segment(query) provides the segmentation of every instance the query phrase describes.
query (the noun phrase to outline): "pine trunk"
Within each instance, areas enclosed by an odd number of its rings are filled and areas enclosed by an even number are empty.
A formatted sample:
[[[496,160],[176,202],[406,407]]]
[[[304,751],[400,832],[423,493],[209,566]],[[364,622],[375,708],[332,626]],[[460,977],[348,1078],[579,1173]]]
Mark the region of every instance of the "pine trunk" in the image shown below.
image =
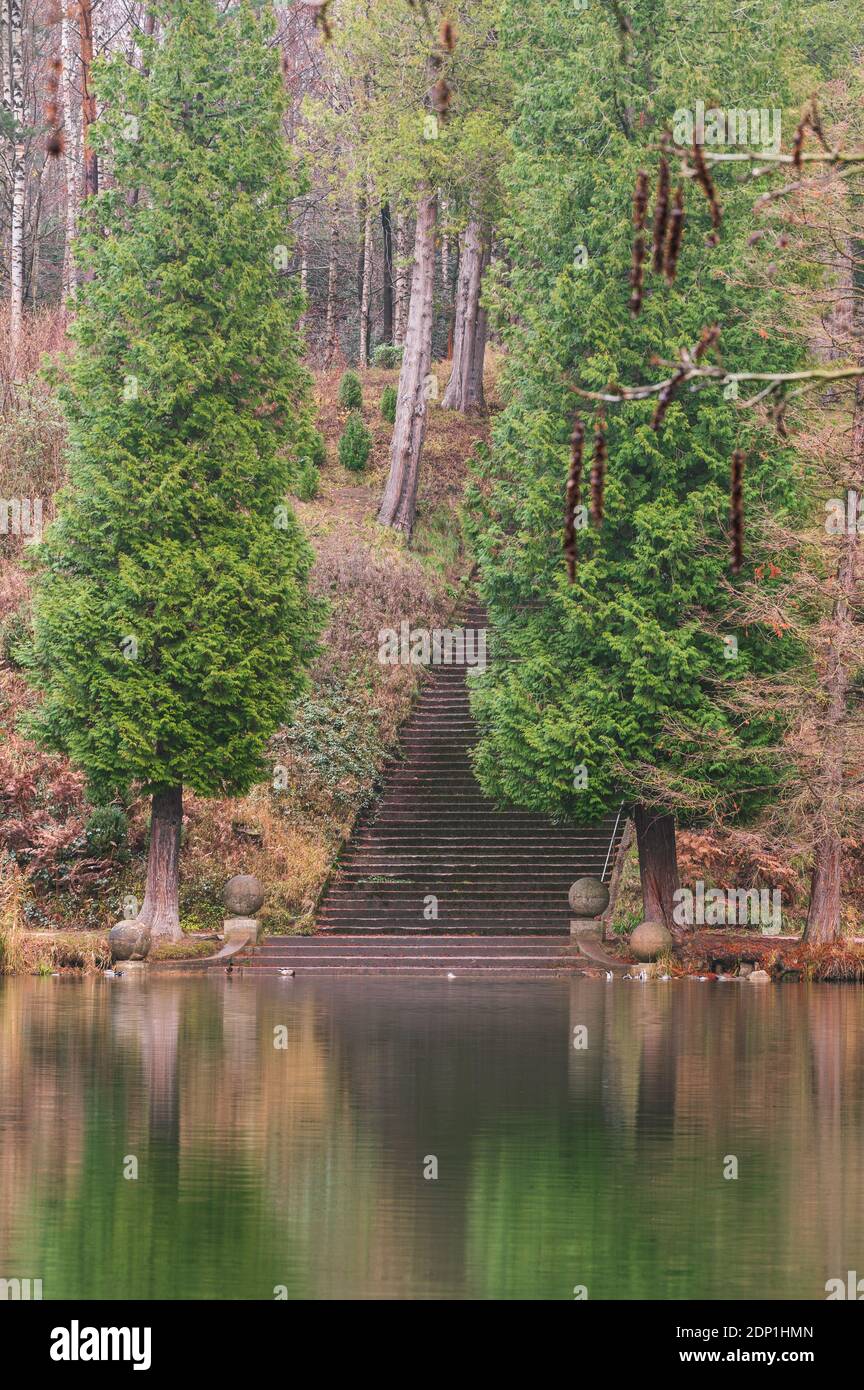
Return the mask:
[[[418,209],[413,274],[403,360],[400,374],[394,432],[392,437],[389,476],[377,521],[410,536],[414,524],[420,463],[427,421],[427,381],[431,364],[435,255],[434,236],[436,217],[436,199],[433,193],[422,198]]]
[[[396,252],[394,344],[404,345],[410,288],[409,279],[409,268],[407,264],[407,236],[405,215],[400,212],[396,218]]]
[[[338,270],[338,247],[335,218],[331,233],[325,330],[325,366],[331,366],[336,356],[338,345],[338,326],[336,312],[336,305]]]
[[[371,301],[372,279],[372,202],[371,195],[367,193],[364,223],[363,242],[363,262],[360,315],[360,365],[368,368],[371,344]]]
[[[98,158],[90,143],[89,132],[97,117],[96,101],[92,80],[92,68],[94,57],[94,36],[92,0],[79,0],[78,8],[79,14],[81,57],[83,155],[84,165],[84,197],[95,195],[99,188]]]
[[[381,215],[383,246],[382,305],[382,342],[389,344],[393,343],[394,320],[393,238],[391,216],[389,204],[385,202],[381,206]]]
[[[674,894],[679,886],[676,846],[676,834],[674,817],[637,803],[634,814],[643,900],[644,920],[662,922],[672,931],[673,927]]]
[[[154,793],[152,800],[150,839],[145,897],[137,920],[150,926],[152,937],[178,940],[182,936],[179,920],[179,869],[182,811],[182,787],[176,786]]]
[[[471,395],[477,395],[475,347],[477,335],[480,291],[485,257],[481,227],[477,218],[471,218],[464,234],[456,299],[452,367],[451,375],[442,402],[443,408],[464,411],[470,409]]]
[[[466,397],[466,410],[471,411],[485,412],[484,370],[488,323],[486,310],[482,306],[478,306],[473,350]],[[484,260],[483,271],[488,263],[488,250]]]

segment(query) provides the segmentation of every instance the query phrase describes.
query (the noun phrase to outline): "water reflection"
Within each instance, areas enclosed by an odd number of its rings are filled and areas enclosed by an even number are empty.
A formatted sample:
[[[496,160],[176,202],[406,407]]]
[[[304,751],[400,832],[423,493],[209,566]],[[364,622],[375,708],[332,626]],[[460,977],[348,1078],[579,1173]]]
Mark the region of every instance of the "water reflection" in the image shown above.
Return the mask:
[[[45,1297],[270,1298],[279,1285],[293,1298],[570,1298],[575,1285],[587,1285],[590,1298],[824,1298],[825,1281],[864,1267],[862,1032],[864,993],[851,988],[607,984],[587,980],[504,983],[458,981],[166,979],[161,982],[22,980],[0,982],[0,1277],[42,1278]],[[737,1159],[739,1178],[724,1179],[730,1157]],[[438,1178],[423,1178],[435,1158]]]

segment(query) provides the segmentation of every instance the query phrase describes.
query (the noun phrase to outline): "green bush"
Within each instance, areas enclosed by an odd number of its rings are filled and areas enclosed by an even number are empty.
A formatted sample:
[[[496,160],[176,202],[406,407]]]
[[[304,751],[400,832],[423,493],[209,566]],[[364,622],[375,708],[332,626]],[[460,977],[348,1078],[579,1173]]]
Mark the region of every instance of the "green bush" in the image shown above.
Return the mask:
[[[85,831],[86,852],[97,857],[122,857],[126,849],[128,830],[127,817],[121,808],[114,805],[107,805],[95,809],[88,822]]]
[[[391,369],[401,366],[405,347],[401,345],[387,344],[381,344],[374,349],[372,360],[375,367],[386,369]]]
[[[339,404],[344,408],[352,410],[361,408],[363,403],[361,382],[358,374],[350,370],[345,372],[341,378],[338,395]]]
[[[313,432],[308,460],[316,468],[321,468],[326,464],[327,454],[325,438],[316,428]]]
[[[391,424],[395,422],[397,402],[397,392],[395,386],[389,385],[383,389],[380,404],[380,411],[383,418]]]
[[[364,424],[361,416],[355,411],[349,416],[345,430],[339,441],[339,462],[348,470],[358,472],[362,471],[367,463],[371,447],[371,434]]]
[[[28,603],[22,603],[0,620],[0,659],[14,669],[25,669],[26,655],[32,642],[32,631],[29,607]]]
[[[294,488],[294,494],[300,501],[311,501],[318,495],[320,483],[320,477],[318,469],[310,459],[304,459],[298,468],[297,477]]]

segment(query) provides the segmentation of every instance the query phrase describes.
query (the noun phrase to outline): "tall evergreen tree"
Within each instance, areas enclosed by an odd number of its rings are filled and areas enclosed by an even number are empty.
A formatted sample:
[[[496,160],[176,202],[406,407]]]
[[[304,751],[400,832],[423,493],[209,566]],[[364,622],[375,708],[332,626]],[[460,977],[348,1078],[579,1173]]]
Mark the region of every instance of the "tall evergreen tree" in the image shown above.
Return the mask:
[[[284,499],[308,423],[307,388],[296,324],[302,305],[287,269],[286,227],[298,181],[282,134],[283,92],[270,6],[241,1],[223,14],[213,0],[153,0],[162,40],[145,40],[145,73],[114,60],[97,75],[104,114],[91,137],[113,172],[113,186],[91,202],[81,253],[86,279],[79,292],[65,397],[70,437],[69,483],[42,548],[35,607],[34,669],[46,696],[37,720],[43,736],[85,769],[95,797],[105,800],[134,784],[153,797],[147,884],[140,917],[156,935],[179,935],[178,868],[183,787],[209,797],[244,793],[261,775],[265,742],[289,712],[314,646],[317,616],[305,587],[311,554]]]
[[[733,400],[680,393],[656,431],[650,427],[654,403],[629,403],[610,412],[603,522],[577,532],[578,559],[572,584],[561,555],[565,492],[574,415],[583,413],[586,438],[582,503],[587,503],[593,417],[571,388],[656,380],[655,357],[667,362],[697,342],[704,326],[721,322],[723,363],[732,369],[790,369],[801,347],[770,340],[763,324],[779,312],[783,287],[746,290],[747,232],[752,228],[752,192],[739,178],[722,181],[723,229],[719,246],[712,247],[710,207],[694,180],[687,193],[688,215],[673,288],[647,272],[641,314],[630,311],[631,207],[638,170],[657,170],[656,144],[680,111],[706,106],[793,110],[811,80],[796,44],[792,8],[784,1],[739,9],[734,24],[717,26],[714,3],[570,6],[562,0],[506,0],[501,39],[521,86],[505,237],[510,268],[497,277],[497,311],[509,352],[504,409],[489,458],[481,458],[470,494],[483,586],[503,657],[477,685],[474,703],[483,731],[476,766],[487,792],[538,811],[582,821],[597,819],[622,799],[636,802],[646,913],[669,917],[675,880],[674,826],[661,797],[646,793],[646,767],[680,782],[690,776],[691,756],[706,731],[723,736],[725,751],[699,773],[698,796],[739,816],[756,811],[770,794],[775,772],[766,760],[748,767],[745,749],[774,742],[781,710],[755,719],[733,709],[738,676],[776,670],[797,656],[790,636],[765,628],[737,629],[729,564],[729,461],[737,446],[746,450],[745,514],[758,503],[790,518],[801,505],[794,454]],[[766,556],[751,525],[747,537],[747,574]]]

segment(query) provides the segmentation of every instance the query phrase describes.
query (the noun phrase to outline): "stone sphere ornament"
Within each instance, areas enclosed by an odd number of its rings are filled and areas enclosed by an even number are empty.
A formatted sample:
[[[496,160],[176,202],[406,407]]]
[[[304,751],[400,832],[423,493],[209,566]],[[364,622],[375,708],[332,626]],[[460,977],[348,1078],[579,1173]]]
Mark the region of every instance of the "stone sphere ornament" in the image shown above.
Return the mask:
[[[638,925],[633,932],[630,939],[630,947],[637,960],[648,962],[656,960],[659,955],[673,947],[673,937],[663,922],[647,920]]]
[[[143,961],[147,956],[151,948],[151,932],[149,927],[134,920],[122,919],[110,930],[108,938],[112,961]]]
[[[229,879],[224,890],[224,901],[228,912],[231,916],[244,917],[253,917],[263,904],[265,895],[263,886],[257,876],[245,874],[238,874]]]
[[[581,918],[595,918],[600,916],[609,905],[609,891],[599,878],[591,876],[585,876],[576,880],[569,889],[569,904],[574,916]]]

